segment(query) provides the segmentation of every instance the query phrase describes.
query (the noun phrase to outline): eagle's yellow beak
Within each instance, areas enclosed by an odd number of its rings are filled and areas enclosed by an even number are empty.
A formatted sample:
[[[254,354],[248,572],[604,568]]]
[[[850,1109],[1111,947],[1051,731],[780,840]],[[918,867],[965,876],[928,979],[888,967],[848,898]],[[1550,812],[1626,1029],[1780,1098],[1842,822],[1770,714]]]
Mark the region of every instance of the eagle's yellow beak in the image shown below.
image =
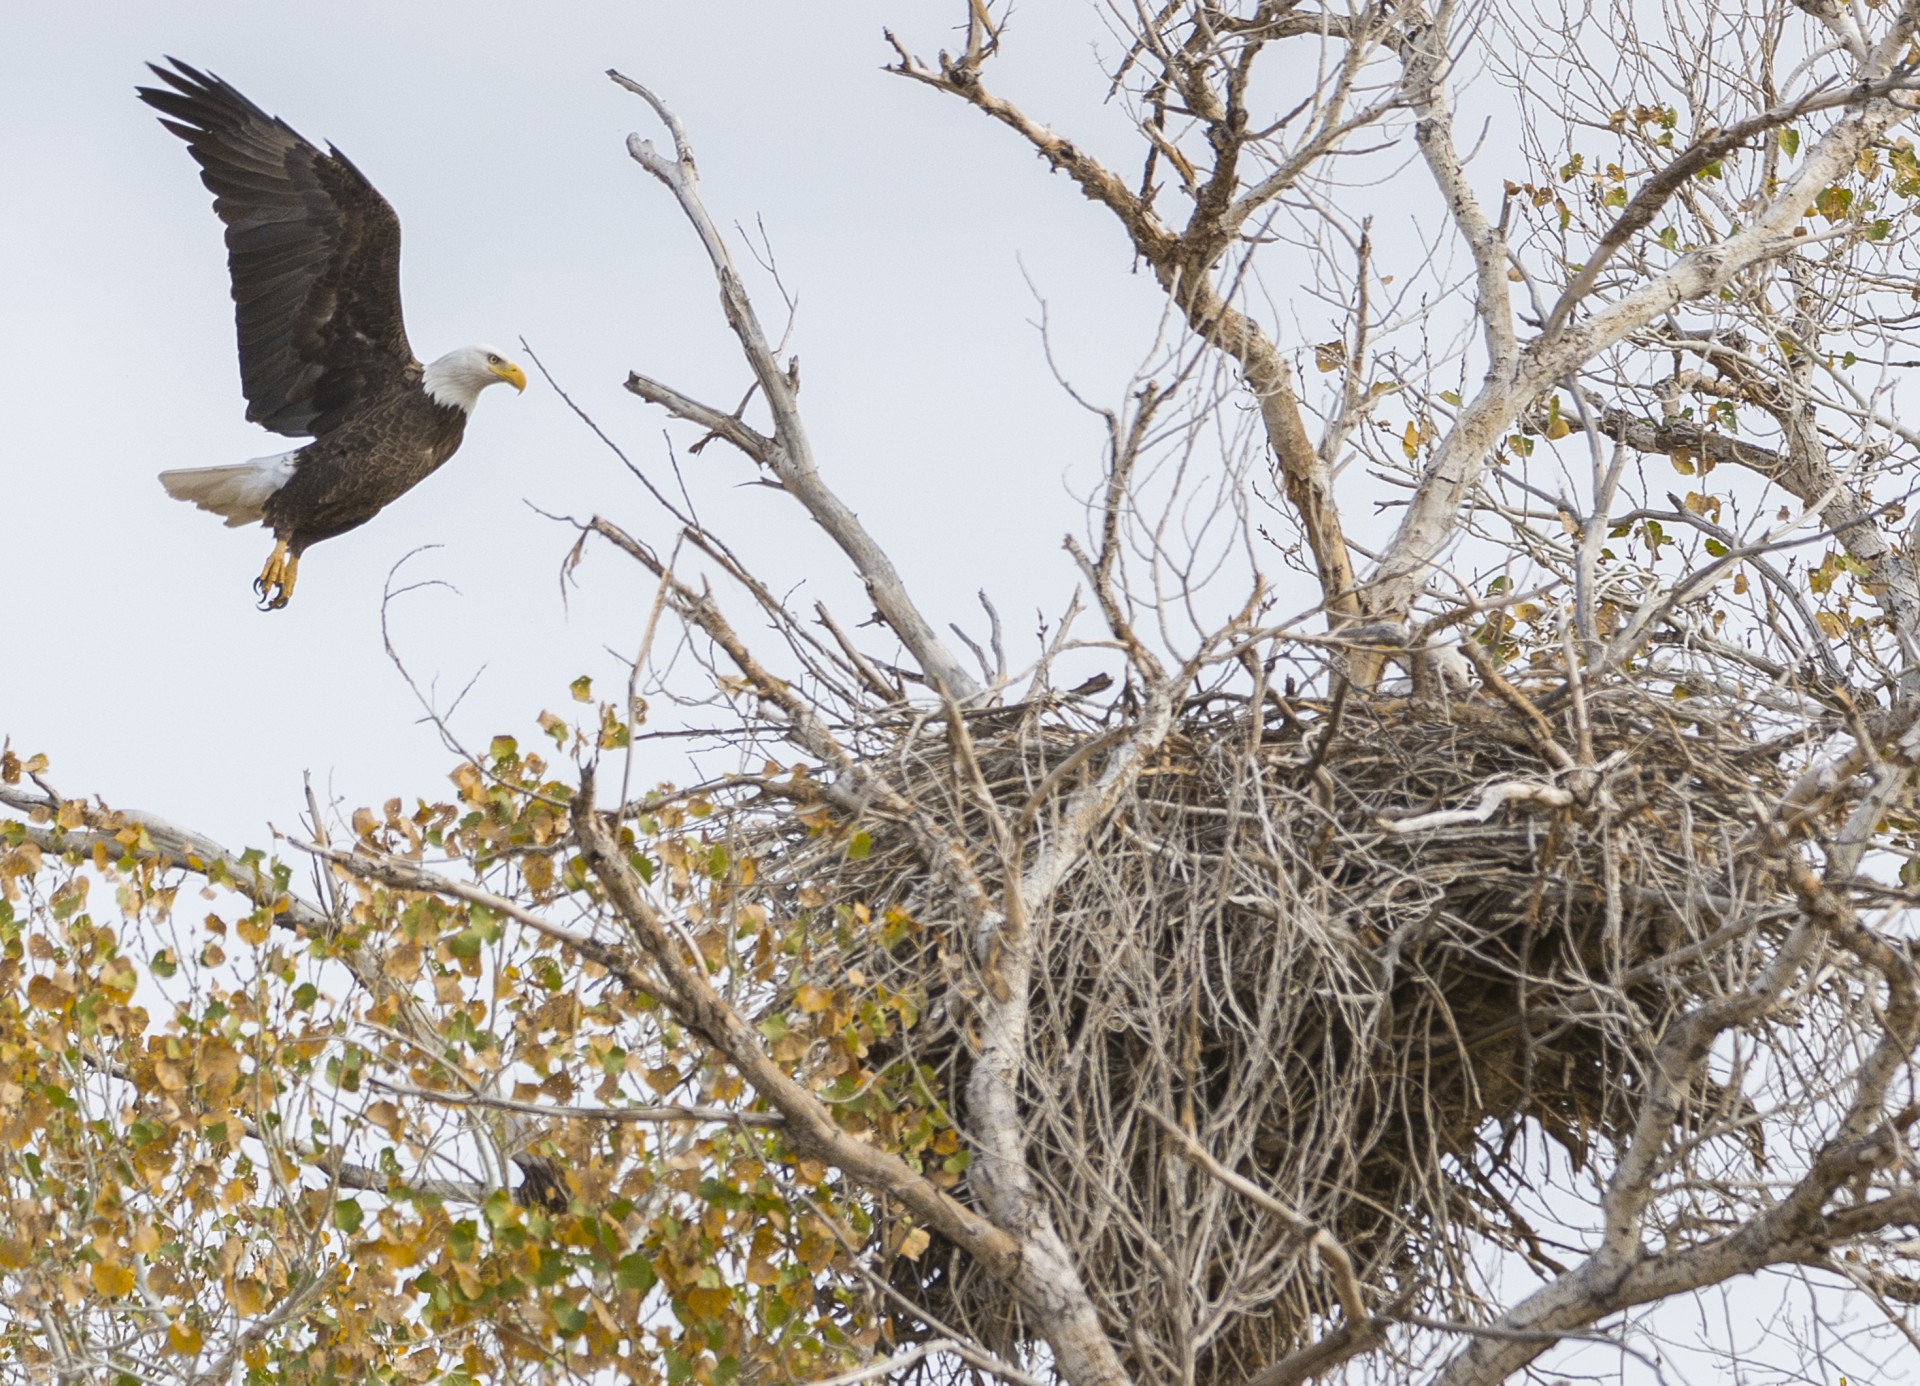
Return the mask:
[[[509,361],[503,361],[496,365],[492,365],[488,368],[501,379],[513,385],[517,391],[523,392],[526,386],[526,376],[520,367]]]

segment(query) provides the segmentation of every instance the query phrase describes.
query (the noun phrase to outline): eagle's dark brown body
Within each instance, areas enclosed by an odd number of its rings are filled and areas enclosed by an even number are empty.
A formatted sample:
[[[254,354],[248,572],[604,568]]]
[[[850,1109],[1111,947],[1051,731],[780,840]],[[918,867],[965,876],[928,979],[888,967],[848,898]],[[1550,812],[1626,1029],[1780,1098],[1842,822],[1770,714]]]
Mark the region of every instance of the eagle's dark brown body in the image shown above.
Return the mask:
[[[461,443],[468,415],[461,408],[435,403],[416,381],[408,389],[398,391],[343,420],[336,428],[298,452],[293,475],[264,505],[265,522],[295,557],[313,544],[360,526],[432,473],[452,456]]]

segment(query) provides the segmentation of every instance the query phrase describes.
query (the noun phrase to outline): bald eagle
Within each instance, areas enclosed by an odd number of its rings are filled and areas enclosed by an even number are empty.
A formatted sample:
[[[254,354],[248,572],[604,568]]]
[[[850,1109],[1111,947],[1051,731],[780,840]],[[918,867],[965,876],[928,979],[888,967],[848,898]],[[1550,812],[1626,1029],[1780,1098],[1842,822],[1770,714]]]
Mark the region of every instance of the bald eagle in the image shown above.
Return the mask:
[[[273,530],[276,544],[255,585],[263,610],[284,607],[294,588],[300,555],[311,545],[359,526],[432,473],[455,453],[481,390],[503,380],[524,391],[525,373],[496,348],[480,345],[459,348],[423,367],[408,345],[399,293],[400,227],[392,207],[338,148],[319,149],[221,80],[171,58],[172,69],[148,65],[166,87],[137,89],[140,98],[163,114],[162,125],[186,141],[225,225],[247,419],[281,435],[313,439],[296,450],[236,465],[166,471],[159,476],[168,494],[224,517],[229,526],[259,522]]]

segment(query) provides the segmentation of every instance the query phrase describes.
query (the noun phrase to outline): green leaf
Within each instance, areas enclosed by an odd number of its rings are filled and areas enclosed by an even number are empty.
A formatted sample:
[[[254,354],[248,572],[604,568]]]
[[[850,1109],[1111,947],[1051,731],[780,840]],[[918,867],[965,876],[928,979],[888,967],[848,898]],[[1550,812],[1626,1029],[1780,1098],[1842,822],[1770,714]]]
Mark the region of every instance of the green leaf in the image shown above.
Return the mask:
[[[586,675],[581,675],[569,684],[570,692],[576,701],[584,703],[591,700],[591,678]]]
[[[462,1219],[448,1228],[447,1239],[448,1253],[457,1261],[464,1262],[472,1259],[477,1248],[478,1230],[476,1222],[471,1219]]]
[[[360,1228],[364,1219],[364,1212],[356,1200],[349,1198],[337,1201],[333,1206],[333,1223],[336,1228],[346,1234],[352,1234]]]
[[[1783,128],[1778,131],[1777,140],[1780,149],[1790,158],[1796,157],[1800,145],[1800,134],[1792,128]]]
[[[644,1293],[650,1290],[656,1282],[657,1278],[650,1262],[640,1254],[634,1253],[621,1258],[616,1268],[615,1281],[619,1288]]]
[[[498,941],[504,933],[503,917],[484,905],[476,904],[469,908],[469,918],[471,927],[479,932],[485,942],[491,943]]]
[[[588,1316],[585,1309],[562,1297],[556,1297],[549,1303],[549,1311],[556,1325],[564,1334],[571,1336],[580,1333],[586,1325]]]
[[[325,1069],[327,1080],[330,1084],[349,1092],[359,1091],[364,1054],[358,1047],[347,1046],[337,1055],[329,1059]]]
[[[1817,194],[1814,200],[1815,209],[1830,223],[1835,223],[1845,218],[1855,196],[1850,190],[1836,185],[1830,185]]]
[[[523,1211],[506,1189],[495,1189],[480,1206],[490,1228],[496,1233],[510,1233],[516,1231],[523,1220]]]
[[[846,852],[848,859],[857,861],[866,859],[870,854],[872,846],[870,835],[864,830],[855,833],[849,842]]]

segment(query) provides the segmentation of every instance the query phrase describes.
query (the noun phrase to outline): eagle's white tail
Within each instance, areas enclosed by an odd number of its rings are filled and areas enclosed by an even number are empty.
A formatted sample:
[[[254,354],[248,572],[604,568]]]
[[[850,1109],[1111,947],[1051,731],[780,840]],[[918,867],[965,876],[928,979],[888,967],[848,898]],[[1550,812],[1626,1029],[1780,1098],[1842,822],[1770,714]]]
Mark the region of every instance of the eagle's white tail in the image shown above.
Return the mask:
[[[160,473],[158,478],[171,497],[193,503],[200,508],[223,516],[229,528],[262,520],[267,500],[292,477],[298,452],[290,452],[230,466],[172,470]]]

